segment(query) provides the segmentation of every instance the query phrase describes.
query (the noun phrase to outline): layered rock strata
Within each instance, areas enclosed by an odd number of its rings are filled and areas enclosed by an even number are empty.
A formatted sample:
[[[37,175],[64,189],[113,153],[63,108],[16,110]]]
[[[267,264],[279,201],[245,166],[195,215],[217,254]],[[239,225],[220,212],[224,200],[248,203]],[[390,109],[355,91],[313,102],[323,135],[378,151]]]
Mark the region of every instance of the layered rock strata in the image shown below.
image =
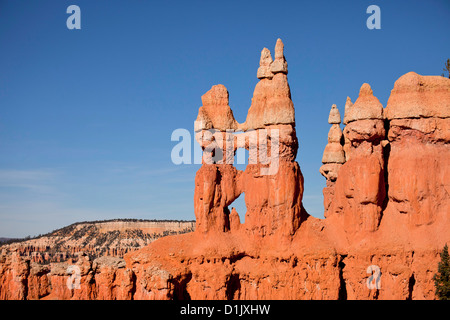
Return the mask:
[[[0,300],[36,300],[40,299],[73,300],[130,300],[133,296],[133,288],[135,281],[133,271],[126,268],[124,259],[116,257],[101,257],[92,261],[83,252],[75,265],[67,262],[53,263],[46,265],[33,262],[26,258],[14,253],[10,255],[0,255]]]

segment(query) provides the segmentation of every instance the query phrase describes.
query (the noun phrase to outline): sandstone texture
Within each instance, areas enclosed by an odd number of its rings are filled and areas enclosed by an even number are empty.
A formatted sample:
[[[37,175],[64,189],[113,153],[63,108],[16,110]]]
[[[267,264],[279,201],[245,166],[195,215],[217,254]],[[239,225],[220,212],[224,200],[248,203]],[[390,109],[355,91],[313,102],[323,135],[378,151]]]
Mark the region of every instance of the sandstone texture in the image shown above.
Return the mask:
[[[369,84],[363,84],[354,105],[347,97],[342,130],[340,113],[334,104],[328,117],[330,128],[320,170],[326,179],[324,194],[325,219],[314,218],[305,211],[302,204],[304,185],[301,169],[296,161],[298,142],[295,129],[295,115],[288,82],[283,42],[277,40],[273,61],[269,49],[263,49],[257,75],[258,81],[245,123],[237,123],[228,104],[228,92],[223,85],[214,86],[203,96],[196,123],[196,138],[203,150],[203,163],[195,177],[194,208],[196,223],[194,232],[163,237],[138,250],[125,254],[124,258],[103,257],[93,260],[81,255],[76,263],[80,271],[79,289],[67,289],[68,265],[60,262],[49,266],[38,265],[17,254],[2,254],[0,261],[0,299],[333,299],[436,299],[433,276],[437,269],[440,251],[450,240],[450,187],[449,182],[450,136],[449,113],[450,80],[442,77],[425,76],[409,73],[397,80],[385,110],[374,94]],[[238,148],[248,148],[249,163],[244,171],[236,169],[232,160]],[[247,209],[244,222],[233,207],[233,201],[244,196]]]

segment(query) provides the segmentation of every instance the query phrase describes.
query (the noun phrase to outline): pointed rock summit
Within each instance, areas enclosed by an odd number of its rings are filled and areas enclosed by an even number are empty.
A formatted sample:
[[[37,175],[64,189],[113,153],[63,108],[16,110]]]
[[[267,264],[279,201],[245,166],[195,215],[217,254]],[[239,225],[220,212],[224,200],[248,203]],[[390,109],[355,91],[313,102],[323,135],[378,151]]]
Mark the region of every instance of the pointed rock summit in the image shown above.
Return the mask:
[[[337,107],[334,103],[331,108],[328,120],[329,125],[330,124],[339,124],[341,123],[341,119],[339,111],[337,108]]]
[[[257,71],[257,78],[260,79],[268,78],[270,79],[272,78],[274,74],[270,71],[270,66],[273,62],[270,51],[266,48],[263,48],[261,55],[260,62],[260,66]]]
[[[295,112],[291,97],[289,85],[287,79],[287,63],[283,54],[284,45],[280,38],[278,39],[275,48],[275,60],[273,60],[270,52],[266,47],[261,51],[260,66],[257,72],[257,76],[260,80],[256,86],[254,92],[251,105],[245,122],[241,124],[237,123],[228,104],[229,98],[227,89],[221,84],[213,86],[209,91],[202,96],[202,101],[203,105],[199,110],[198,116],[194,126],[196,132],[213,128],[220,131],[225,131],[228,129],[245,131],[253,129],[261,129],[269,125],[279,125],[286,124],[295,126]]]
[[[238,124],[229,105],[229,93],[224,85],[218,84],[220,85],[215,85],[201,97],[203,106],[199,108],[198,116],[194,124],[195,131],[206,130],[213,128],[220,131],[225,131],[228,129],[236,130]]]
[[[250,109],[249,109],[245,123],[241,124],[239,128],[244,131],[252,129],[261,129],[268,125],[285,124],[290,124],[295,125],[295,112],[291,97],[289,85],[287,79],[287,63],[283,54],[284,45],[280,38],[278,39],[275,48],[275,60],[271,61],[270,51],[265,47],[261,53],[260,66],[256,75],[260,80],[255,88]]]
[[[275,50],[275,60],[272,59],[270,52],[267,48],[264,48],[261,53],[260,66],[257,71],[257,78],[262,79],[266,78],[271,79],[277,73],[282,73],[287,74],[288,72],[287,67],[287,63],[284,56],[284,45],[281,39],[278,39],[276,43]]]
[[[348,118],[350,111],[353,106],[353,104],[350,97],[347,97],[346,104],[345,102],[344,117],[343,124],[345,125],[349,123]]]
[[[322,163],[326,164],[331,163],[336,163],[341,164],[345,162],[345,158],[343,148],[340,142],[342,138],[342,131],[340,127],[341,120],[339,111],[334,103],[331,108],[328,121],[332,126],[329,131],[328,136],[328,143],[326,146],[323,154]]]
[[[373,92],[369,84],[364,82],[360,89],[359,96],[361,97],[365,96],[369,96],[373,95]]]
[[[280,72],[286,74],[288,73],[287,64],[287,63],[284,56],[284,45],[281,39],[277,39],[276,45],[275,48],[275,59],[271,65],[271,70],[274,74]]]
[[[348,107],[348,116],[346,113],[346,119],[345,119],[347,123],[358,120],[373,119],[383,119],[383,107],[377,98],[373,94],[373,92],[369,84],[365,83],[361,86],[358,98],[353,105]]]

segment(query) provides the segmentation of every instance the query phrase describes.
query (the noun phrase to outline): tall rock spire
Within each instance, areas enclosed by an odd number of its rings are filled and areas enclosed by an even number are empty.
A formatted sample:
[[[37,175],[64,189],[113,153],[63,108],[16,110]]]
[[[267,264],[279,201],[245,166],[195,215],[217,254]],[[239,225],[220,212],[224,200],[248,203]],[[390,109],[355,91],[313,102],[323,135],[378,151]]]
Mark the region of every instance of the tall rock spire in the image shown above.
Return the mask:
[[[343,123],[345,126],[348,122],[348,118],[350,111],[353,106],[353,104],[350,97],[347,96],[347,98],[344,109],[344,116]]]
[[[334,194],[334,189],[339,170],[345,162],[345,154],[341,143],[343,135],[340,125],[341,121],[341,117],[337,106],[333,104],[330,111],[328,119],[328,123],[332,125],[328,133],[328,142],[324,150],[322,161],[323,165],[321,166],[319,171],[326,179],[326,188],[323,189],[324,197],[324,216],[327,217],[329,208]]]
[[[260,66],[257,71],[257,78],[260,79],[268,78],[270,79],[272,78],[274,74],[270,71],[270,65],[272,64],[273,60],[270,52],[267,48],[263,48],[262,52],[261,50]]]
[[[270,69],[274,74],[277,73],[281,73],[288,74],[287,63],[284,56],[284,45],[281,39],[278,38],[276,43],[275,50],[275,59],[271,65],[271,69]]]
[[[369,84],[365,83],[361,86],[358,98],[353,105],[347,97],[345,117],[346,126],[343,131],[344,140],[345,164],[339,169],[339,176],[334,187],[333,195],[327,213],[328,217],[334,214],[342,218],[347,233],[374,231],[379,227],[385,196],[385,182],[384,178],[385,168],[385,156],[382,142],[385,138],[385,128],[383,112],[383,107],[375,96]]]
[[[275,59],[273,62],[269,50],[265,47],[261,53],[260,66],[257,73],[257,77],[261,80],[256,85],[252,99],[252,103],[247,115],[246,121],[238,127],[243,131],[254,129],[261,129],[268,125],[287,124],[295,126],[295,113],[293,104],[291,98],[290,88],[287,79],[287,63],[283,54],[284,46],[282,41],[278,38],[275,48]]]
[[[342,135],[342,131],[340,127],[341,119],[339,111],[334,103],[330,111],[328,122],[332,125],[329,131],[328,136],[328,143],[325,148],[322,161],[324,164],[331,163],[341,164],[345,162],[344,152],[341,143]]]
[[[294,108],[287,79],[287,64],[283,53],[284,45],[279,38],[275,47],[275,61],[266,47],[262,51],[257,76],[260,80],[256,85],[246,120],[243,124],[236,123],[228,103],[228,92],[223,85],[214,86],[202,96],[203,105],[199,110],[196,138],[203,150],[203,166],[197,171],[195,183],[194,202],[196,220],[196,232],[201,233],[245,232],[262,237],[275,236],[291,237],[307,217],[307,213],[302,209],[303,177],[299,166],[295,159],[298,148],[298,141],[296,136]],[[254,157],[254,162],[249,159],[249,164],[245,171],[238,170],[233,165],[234,154],[239,147],[249,149],[249,158]],[[230,212],[229,206],[244,192],[247,210],[244,223],[240,223],[236,210]],[[211,136],[209,129],[217,129],[212,138],[202,140],[202,137]],[[242,131],[237,138],[232,132],[237,130]],[[231,148],[226,142],[231,142]]]

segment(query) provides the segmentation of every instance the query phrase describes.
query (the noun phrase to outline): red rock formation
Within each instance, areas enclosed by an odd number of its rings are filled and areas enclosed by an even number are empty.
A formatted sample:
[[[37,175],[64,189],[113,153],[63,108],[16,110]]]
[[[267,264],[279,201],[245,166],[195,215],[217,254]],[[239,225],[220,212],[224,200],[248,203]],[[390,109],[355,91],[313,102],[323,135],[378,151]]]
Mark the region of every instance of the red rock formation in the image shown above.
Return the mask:
[[[339,112],[336,105],[332,105],[328,121],[332,126],[328,134],[328,143],[325,148],[322,160],[323,165],[319,171],[327,180],[327,187],[323,190],[324,196],[324,216],[327,217],[328,213],[335,190],[335,184],[338,174],[338,172],[345,160],[345,156],[344,149],[341,143],[342,142],[343,134],[340,125],[341,120]]]
[[[346,150],[346,161],[339,170],[339,174],[334,185],[327,188],[333,188],[333,191],[325,190],[327,208],[326,213],[328,217],[339,215],[344,229],[347,233],[373,231],[377,230],[385,201],[385,183],[384,176],[385,172],[384,161],[383,141],[385,137],[385,133],[383,117],[383,107],[377,98],[373,96],[373,92],[368,84],[363,84],[360,90],[359,96],[353,105],[347,105],[345,118],[347,124],[344,130],[345,141],[349,141]]]
[[[228,92],[224,86],[215,86],[203,96],[196,124],[196,138],[204,152],[203,163],[195,178],[194,208],[196,217],[196,232],[160,238],[142,249],[125,254],[125,263],[119,258],[98,258],[92,262],[85,257],[77,261],[81,276],[79,289],[68,289],[67,282],[70,276],[67,263],[52,264],[48,267],[41,267],[17,255],[2,255],[0,262],[0,299],[330,299],[435,299],[433,278],[436,269],[440,251],[446,242],[450,242],[450,187],[449,183],[450,135],[450,80],[442,77],[430,77],[409,73],[397,80],[385,110],[366,83],[362,85],[358,99],[352,104],[349,97],[346,102],[343,133],[340,127],[340,117],[337,107],[333,106],[329,117],[330,129],[320,172],[327,178],[327,186],[324,190],[326,219],[319,219],[309,216],[302,207],[303,179],[299,164],[295,162],[298,146],[295,130],[294,111],[287,79],[287,65],[283,52],[283,43],[278,40],[273,61],[267,48],[263,50],[257,75],[259,79],[245,123],[237,123],[228,104]],[[236,170],[232,161],[237,148],[248,148],[250,160],[245,171]],[[232,204],[244,192],[247,211],[244,224]],[[232,132],[237,129],[242,131],[238,136]]]
[[[339,126],[340,120],[337,109],[333,107],[328,120],[332,125],[321,171],[327,178],[327,218],[323,220],[312,218],[305,213],[301,205],[303,187],[300,169],[291,156],[297,154],[296,136],[280,134],[280,141],[289,136],[279,159],[288,155],[280,167],[282,173],[269,176],[257,176],[258,164],[249,165],[243,174],[229,164],[204,164],[197,174],[195,208],[198,226],[196,233],[162,239],[139,251],[126,256],[127,265],[135,271],[137,279],[136,299],[169,299],[178,298],[213,299],[434,299],[433,275],[437,268],[438,252],[450,238],[448,207],[450,201],[447,182],[449,151],[448,115],[441,109],[448,109],[450,84],[448,80],[440,77],[422,77],[407,88],[402,77],[395,85],[384,117],[384,110],[368,84],[363,85],[354,105],[348,97],[344,121],[344,140]],[[276,112],[289,107],[287,91],[272,81],[285,79],[283,73],[270,74],[271,54],[265,49],[262,53],[258,83],[246,123],[238,126],[242,130],[269,127],[272,121],[285,124],[285,119]],[[406,116],[394,107],[403,100],[395,95],[409,96],[409,90],[416,100],[404,99],[422,108],[431,102],[433,111],[423,110]],[[245,192],[247,209],[245,223],[241,224],[234,208],[230,214],[228,207],[241,192]],[[381,273],[377,288],[368,284],[369,270],[378,268]],[[202,228],[199,221],[219,222],[220,228]],[[272,95],[283,97],[277,108],[267,102]],[[284,210],[275,202],[270,199],[279,199],[288,204]],[[273,228],[275,222],[285,221],[283,227]],[[394,119],[389,112],[406,118]],[[269,121],[263,117],[268,114],[273,115]],[[299,190],[293,198],[291,190]],[[204,190],[208,190],[209,197],[204,197]],[[422,166],[422,173],[414,172]],[[295,133],[292,120],[291,131]]]
[[[301,199],[303,191],[303,179],[298,164],[294,161],[297,150],[297,140],[295,134],[295,120],[293,104],[290,98],[290,91],[286,76],[287,68],[283,53],[283,43],[278,39],[276,49],[275,61],[271,62],[270,51],[263,49],[260,68],[270,68],[270,76],[262,76],[263,71],[259,72],[260,81],[256,87],[246,122],[241,125],[236,122],[228,105],[228,93],[223,85],[216,85],[202,97],[203,106],[199,110],[199,114],[196,121],[197,139],[205,152],[204,163],[197,173],[195,183],[194,205],[197,223],[196,228],[200,233],[235,231],[230,229],[229,205],[244,192],[247,207],[246,222],[243,227],[237,227],[241,231],[246,230],[246,234],[262,236],[276,234],[293,235],[301,220]],[[237,170],[232,163],[237,147],[246,147],[254,160],[244,172]],[[245,131],[240,135],[244,143],[239,143],[231,131],[238,129]],[[208,129],[214,129],[223,133],[206,132]],[[216,139],[204,139],[208,134]]]
[[[449,143],[450,139],[450,79],[438,76],[421,76],[413,72],[411,72],[399,78],[394,85],[386,109],[386,116],[390,123],[388,137],[391,147],[388,164],[389,190],[389,211],[407,215],[409,223],[413,225],[427,225],[435,223],[448,223],[450,208],[449,196],[450,192],[450,167],[449,163],[450,155]]]
[[[15,300],[21,300],[26,299],[27,295],[27,280],[30,273],[29,265],[29,261],[24,261],[17,252],[13,252],[10,256],[5,256],[3,253],[0,257],[0,272],[1,276],[0,289],[0,299],[4,300],[8,299]]]
[[[291,110],[292,104],[285,74],[272,72],[270,52],[264,48],[258,72],[259,79],[246,123],[237,126],[243,130],[270,128],[272,124],[290,127],[284,132],[280,132],[280,171],[273,175],[257,175],[260,164],[248,165],[244,172],[237,171],[231,164],[204,164],[197,174],[195,204],[197,228],[195,233],[162,239],[147,247],[124,257],[137,276],[135,299],[168,299],[181,298],[204,299],[434,299],[433,275],[437,267],[439,249],[450,239],[448,210],[449,194],[446,182],[449,155],[447,115],[440,110],[448,107],[450,85],[448,80],[437,76],[440,85],[431,84],[433,79],[424,78],[419,86],[432,88],[442,96],[434,98],[433,113],[425,111],[397,122],[385,116],[383,108],[367,83],[363,85],[354,105],[347,99],[344,121],[344,139],[339,125],[340,117],[336,107],[332,108],[329,119],[331,127],[321,170],[328,180],[324,191],[327,210],[325,221],[308,216],[301,206],[303,183],[300,169],[294,161],[297,149],[294,123]],[[415,92],[418,101],[433,96],[416,88],[405,88],[400,78],[394,87],[387,111],[395,99],[396,91],[408,97],[408,90]],[[247,208],[245,223],[241,224],[236,211],[228,209],[232,201],[244,191]],[[377,288],[370,285],[368,268],[379,269],[381,273]],[[431,175],[414,173],[423,161],[431,171]],[[417,120],[420,114],[437,117]]]
[[[124,259],[115,257],[100,257],[91,262],[87,256],[83,254],[74,265],[68,262],[52,263],[48,265],[43,265],[32,262],[25,257],[21,257],[15,253],[11,255],[2,256],[0,262],[0,299],[9,300],[26,299],[30,300],[45,299],[68,300],[91,300],[95,299],[108,300],[131,300],[134,290],[134,274],[132,270],[126,268]],[[79,287],[77,284],[77,276],[79,270]],[[72,284],[71,289],[68,284]]]

